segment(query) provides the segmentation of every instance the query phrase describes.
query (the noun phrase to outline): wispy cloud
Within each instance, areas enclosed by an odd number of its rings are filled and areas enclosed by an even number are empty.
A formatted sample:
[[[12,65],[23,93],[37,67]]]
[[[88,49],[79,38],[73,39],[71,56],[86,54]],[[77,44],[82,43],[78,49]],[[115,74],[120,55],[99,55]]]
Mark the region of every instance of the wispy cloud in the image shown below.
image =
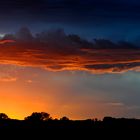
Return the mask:
[[[109,102],[111,103],[107,103],[107,105],[119,107],[124,106],[124,104],[120,102]]]
[[[90,42],[86,40],[82,39],[77,35],[66,35],[63,30],[57,29],[59,30],[44,32],[40,33],[35,36],[33,36],[27,28],[23,28],[15,34],[5,35],[1,41],[0,46],[0,64],[12,64],[22,66],[27,66],[44,68],[44,69],[52,71],[75,70],[79,70],[88,71],[94,73],[116,73],[125,72],[131,70],[135,70],[140,71],[140,48],[138,48],[132,44],[125,42],[114,43],[108,40],[94,40],[94,42]]]
[[[13,40],[0,40],[0,44],[12,43],[16,41]]]
[[[0,77],[0,82],[16,82],[17,80],[17,78],[15,77]]]

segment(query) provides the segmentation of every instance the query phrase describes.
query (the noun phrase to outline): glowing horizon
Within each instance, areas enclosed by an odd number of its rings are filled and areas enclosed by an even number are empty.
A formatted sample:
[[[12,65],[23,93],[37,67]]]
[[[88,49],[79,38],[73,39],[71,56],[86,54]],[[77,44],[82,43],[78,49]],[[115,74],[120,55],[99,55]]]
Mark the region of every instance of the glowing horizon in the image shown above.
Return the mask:
[[[33,112],[46,112],[50,114],[54,118],[60,118],[66,116],[72,119],[78,119],[97,118],[101,119],[106,116],[123,117],[133,117],[139,118],[138,113],[134,116],[132,112],[139,109],[138,105],[133,102],[131,105],[131,98],[127,98],[127,93],[129,96],[136,97],[138,93],[130,94],[133,89],[129,84],[139,81],[139,72],[129,72],[117,74],[110,74],[108,75],[104,74],[98,75],[82,71],[76,71],[50,72],[42,69],[29,67],[17,67],[8,65],[4,66],[2,64],[0,72],[1,75],[0,80],[1,89],[0,87],[0,112],[6,113],[10,118],[21,119],[29,115]],[[125,89],[126,84],[129,85],[129,90]],[[128,74],[132,82],[130,83],[128,79]],[[121,96],[125,96],[124,100],[121,99]],[[135,85],[134,88],[138,88],[139,86]],[[113,81],[112,82],[112,78],[117,80]],[[125,86],[122,87],[121,82]],[[105,82],[108,81],[109,83]]]
[[[48,112],[53,118],[60,118],[67,115],[71,119],[78,119],[97,118],[101,119],[106,116],[122,117],[124,116],[129,117],[133,116],[132,112],[135,111],[137,112],[139,108],[139,103],[131,102],[131,98],[137,100],[139,88],[135,81],[138,76],[139,78],[140,65],[140,49],[129,43],[114,43],[108,40],[99,40],[95,42],[89,42],[80,38],[80,37],[73,35],[70,36],[65,34],[63,30],[50,31],[48,37],[48,32],[45,32],[45,35],[40,34],[41,37],[34,37],[30,32],[28,28],[21,28],[17,34],[5,35],[0,41],[0,83],[1,87],[0,92],[0,111],[8,114],[10,118],[22,119],[34,112]],[[139,113],[134,115],[134,117],[139,118]],[[108,48],[103,46],[107,44],[111,44]],[[129,76],[132,81],[132,86],[128,79]],[[80,42],[75,39],[79,38]],[[55,37],[59,35],[59,39]],[[129,85],[129,89],[125,87]],[[134,94],[130,94],[133,90]],[[114,46],[118,46],[115,49]],[[107,80],[110,83],[106,83]],[[123,86],[119,84],[123,84]]]

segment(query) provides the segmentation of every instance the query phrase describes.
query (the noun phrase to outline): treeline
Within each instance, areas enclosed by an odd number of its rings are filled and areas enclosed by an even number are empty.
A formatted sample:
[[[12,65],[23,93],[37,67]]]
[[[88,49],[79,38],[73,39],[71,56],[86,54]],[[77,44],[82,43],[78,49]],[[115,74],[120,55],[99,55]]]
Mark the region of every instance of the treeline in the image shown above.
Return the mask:
[[[71,120],[67,117],[65,116],[59,119],[53,119],[48,113],[44,112],[34,112],[29,116],[25,117],[24,120],[18,120],[9,118],[6,114],[2,113],[0,113],[0,129],[12,129],[10,128],[27,129],[54,129],[59,130],[64,129],[62,130],[77,129],[93,130],[98,129],[114,129],[118,128],[125,129],[131,129],[133,128],[140,129],[140,120],[138,119],[119,118],[105,117],[104,116],[103,120],[94,119],[78,120]]]

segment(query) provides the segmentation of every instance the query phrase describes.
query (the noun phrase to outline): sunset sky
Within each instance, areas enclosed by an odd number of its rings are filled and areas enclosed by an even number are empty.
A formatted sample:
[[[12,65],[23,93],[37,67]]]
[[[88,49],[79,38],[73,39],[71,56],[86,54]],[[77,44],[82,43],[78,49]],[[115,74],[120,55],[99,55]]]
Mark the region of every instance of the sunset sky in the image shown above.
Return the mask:
[[[40,112],[42,111],[50,113],[53,118],[59,118],[63,116],[67,116],[72,119],[102,118],[105,116],[119,117],[140,118],[140,36],[140,2],[137,0],[1,0],[0,3],[0,85],[0,112],[6,113],[11,118],[22,119],[33,112]]]

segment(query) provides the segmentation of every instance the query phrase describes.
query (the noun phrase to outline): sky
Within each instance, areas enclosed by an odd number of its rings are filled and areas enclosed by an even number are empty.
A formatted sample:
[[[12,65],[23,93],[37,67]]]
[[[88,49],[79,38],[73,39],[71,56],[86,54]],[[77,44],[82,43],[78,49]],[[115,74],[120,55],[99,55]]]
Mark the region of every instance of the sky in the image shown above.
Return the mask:
[[[63,28],[66,32],[78,34],[83,37],[88,39],[101,38],[110,39],[116,41],[124,40],[126,41],[130,41],[135,43],[139,43],[140,29],[139,31],[140,17],[140,2],[137,0],[79,0],[29,0],[31,1],[23,0],[7,0],[3,1],[0,2],[0,19],[1,17],[0,27],[1,33],[14,32],[19,28],[23,26],[28,26],[34,32],[38,32],[52,28]]]
[[[33,112],[40,112],[42,111],[50,113],[53,118],[58,118],[66,116],[72,119],[78,119],[97,118],[101,119],[105,116],[135,118],[140,118],[140,89],[139,85],[140,79],[140,29],[140,2],[137,0],[55,0],[32,0],[28,1],[24,0],[1,0],[0,3],[0,86],[0,112],[5,112],[10,118],[22,119]]]

